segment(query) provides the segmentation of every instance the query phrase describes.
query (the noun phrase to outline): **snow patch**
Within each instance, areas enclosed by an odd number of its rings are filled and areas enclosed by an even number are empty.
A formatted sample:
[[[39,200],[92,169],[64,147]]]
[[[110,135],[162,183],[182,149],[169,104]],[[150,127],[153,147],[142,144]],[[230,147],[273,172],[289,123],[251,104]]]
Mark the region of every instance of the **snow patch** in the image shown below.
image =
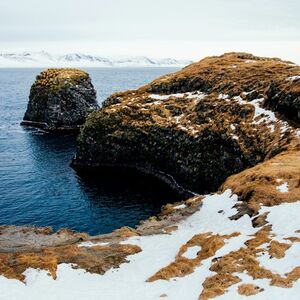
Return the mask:
[[[186,208],[186,205],[184,204],[179,205],[172,207],[175,209],[182,209]]]
[[[196,92],[178,93],[165,95],[157,94],[150,94],[149,97],[156,100],[166,100],[172,98],[170,97],[182,98],[184,97],[188,99],[196,99],[201,100],[205,98],[206,94],[201,92],[196,91]]]
[[[106,246],[110,244],[107,242],[94,242],[96,243],[89,241],[85,242],[83,242],[78,245],[78,247],[86,247],[88,248],[98,246]]]
[[[300,75],[295,75],[297,76],[292,76],[287,78],[286,80],[289,81],[295,81],[300,79]]]
[[[279,259],[275,258],[271,258],[267,252],[264,252],[258,259],[260,263],[261,266],[275,273],[279,274],[284,277],[285,274],[292,271],[295,267],[300,265],[300,255],[299,257],[300,249],[300,244],[298,243],[294,243],[296,244],[291,245],[291,247],[285,251],[285,255],[284,257]]]
[[[125,244],[138,245],[143,251],[127,257],[127,263],[121,264],[119,268],[108,270],[104,275],[92,274],[81,269],[75,269],[69,264],[59,264],[57,272],[57,279],[53,280],[46,271],[29,269],[24,273],[26,277],[25,283],[0,276],[0,299],[38,300],[43,294],[43,300],[54,300],[58,299],[71,300],[88,299],[95,300],[99,298],[109,300],[115,299],[146,300],[159,299],[160,295],[167,294],[169,299],[183,300],[188,299],[197,300],[203,289],[202,285],[206,278],[215,274],[209,269],[214,259],[240,249],[260,229],[253,228],[251,219],[247,214],[237,220],[232,220],[228,218],[237,213],[235,206],[238,201],[238,197],[228,190],[221,194],[208,195],[203,198],[201,208],[186,219],[178,223],[178,229],[168,234],[161,234],[146,236],[131,237],[120,243]],[[162,268],[173,262],[181,246],[187,243],[194,235],[208,232],[221,235],[239,232],[238,236],[225,240],[225,245],[216,252],[214,256],[204,260],[195,269],[193,273],[187,276],[168,280],[160,280],[150,283],[145,281]],[[282,240],[287,237],[295,236],[295,231],[300,229],[300,201],[295,203],[286,203],[271,207],[262,207],[258,213],[262,214],[268,211],[267,220],[272,226],[272,233]],[[251,298],[257,299],[297,299],[300,292],[300,280],[296,281],[291,289],[287,289],[271,286],[268,279],[254,279],[244,273],[236,275],[243,281],[230,287],[228,291],[217,299],[242,299],[236,289],[240,283],[252,283],[265,290]],[[286,251],[286,256],[281,259],[270,258],[266,255],[262,255],[258,258],[261,265],[279,274],[284,274],[300,263],[300,244],[296,243]],[[190,247],[183,255],[189,259],[194,259],[202,247]]]
[[[0,53],[0,67],[182,67],[192,63],[192,61],[186,60],[179,60],[171,58],[149,58],[145,56],[129,56],[109,57],[105,57],[98,55],[93,55],[82,53],[78,53],[56,54],[43,51],[38,52],[7,53]]]
[[[286,182],[281,185],[276,187],[276,189],[282,193],[287,193],[289,191],[288,188],[288,183]]]
[[[227,94],[221,94],[223,93],[219,94],[218,99],[223,100],[225,100],[229,98],[229,95]]]
[[[288,237],[295,236],[295,231],[300,230],[300,217],[299,219],[300,211],[300,197],[298,202],[290,203],[282,203],[281,205],[270,207],[262,207],[259,212],[261,214],[268,212],[267,219],[268,223],[272,224],[272,230],[278,237],[282,236],[283,237]]]
[[[175,94],[162,95],[158,94],[150,94],[149,97],[153,99],[160,100],[166,100],[172,97],[181,98],[182,98],[186,95],[182,93],[177,93]]]
[[[189,247],[182,255],[183,256],[186,258],[190,259],[194,259],[198,257],[197,256],[198,252],[202,250],[201,246],[191,246],[193,247]]]
[[[287,122],[283,121],[280,120],[276,118],[275,113],[269,110],[263,108],[259,105],[264,101],[264,98],[259,98],[252,101],[247,101],[243,100],[240,96],[236,96],[232,98],[237,101],[239,104],[244,105],[253,105],[255,110],[254,111],[253,123],[255,124],[259,124],[266,123],[272,134],[275,130],[275,123],[279,124],[280,126],[280,130],[281,134],[284,134],[288,129],[289,131],[290,127]],[[254,91],[250,92],[251,93]]]

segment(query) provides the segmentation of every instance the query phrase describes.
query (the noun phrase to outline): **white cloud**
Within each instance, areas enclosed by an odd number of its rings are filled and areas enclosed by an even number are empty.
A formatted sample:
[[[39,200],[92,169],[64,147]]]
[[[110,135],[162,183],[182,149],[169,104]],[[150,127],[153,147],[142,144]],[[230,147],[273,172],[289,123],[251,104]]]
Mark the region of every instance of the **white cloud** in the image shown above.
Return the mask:
[[[137,0],[85,0],[54,0],[50,1],[30,0],[0,0],[0,51],[8,51],[16,49],[20,51],[33,50],[68,51],[72,52],[82,51],[94,54],[113,55],[144,55],[160,57],[171,56],[177,58],[199,59],[204,56],[222,53],[226,51],[241,50],[263,55],[278,56],[299,62],[300,22],[298,15],[300,4],[299,0],[249,0],[245,1],[237,0],[162,0],[143,1]]]

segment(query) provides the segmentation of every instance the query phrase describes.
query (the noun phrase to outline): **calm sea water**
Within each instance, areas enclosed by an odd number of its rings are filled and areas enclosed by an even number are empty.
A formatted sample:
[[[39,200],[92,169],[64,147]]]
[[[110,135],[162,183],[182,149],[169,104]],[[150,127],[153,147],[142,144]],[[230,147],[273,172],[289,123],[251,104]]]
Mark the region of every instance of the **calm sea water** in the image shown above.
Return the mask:
[[[174,200],[174,195],[168,188],[143,176],[132,178],[122,174],[99,174],[99,176],[89,176],[81,177],[68,165],[75,151],[75,136],[57,136],[39,131],[35,129],[23,128],[19,125],[26,109],[30,87],[36,76],[41,70],[37,69],[0,69],[0,224],[51,226],[56,230],[63,227],[92,234],[105,233],[122,226],[136,226],[139,221],[159,212],[162,204]],[[90,74],[97,92],[99,103],[114,92],[138,87],[163,74],[172,72],[177,69],[165,68],[95,69],[87,69]]]

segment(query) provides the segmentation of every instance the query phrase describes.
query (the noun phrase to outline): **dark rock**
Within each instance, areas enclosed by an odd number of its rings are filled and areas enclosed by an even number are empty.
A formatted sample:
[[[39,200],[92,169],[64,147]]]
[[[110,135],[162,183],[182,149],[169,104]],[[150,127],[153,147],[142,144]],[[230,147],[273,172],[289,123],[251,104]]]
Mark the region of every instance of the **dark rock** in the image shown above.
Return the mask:
[[[290,76],[292,77],[288,78],[283,82],[272,82],[267,90],[264,105],[269,108],[283,114],[286,118],[294,121],[300,123],[300,76],[294,76],[296,77]]]
[[[31,86],[29,101],[22,125],[27,125],[41,128],[52,131],[78,130],[80,126],[84,123],[88,114],[98,108],[96,97],[96,92],[91,82],[89,75],[83,71],[75,69],[48,69],[37,76],[35,83]]]

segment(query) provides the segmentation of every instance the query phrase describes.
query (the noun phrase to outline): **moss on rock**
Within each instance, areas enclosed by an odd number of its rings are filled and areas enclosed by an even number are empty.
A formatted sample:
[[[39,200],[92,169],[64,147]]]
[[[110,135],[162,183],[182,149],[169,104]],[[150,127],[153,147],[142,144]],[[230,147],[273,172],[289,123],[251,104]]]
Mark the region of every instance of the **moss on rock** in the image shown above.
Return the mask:
[[[295,130],[273,113],[263,107],[265,100],[265,92],[272,81],[284,81],[288,77],[298,73],[300,68],[278,59],[259,58],[248,54],[231,53],[216,57],[211,57],[187,67],[176,73],[164,76],[137,90],[114,94],[105,101],[103,108],[90,116],[82,129],[78,142],[76,157],[73,164],[82,167],[86,166],[117,165],[134,167],[161,177],[169,182],[170,175],[179,185],[198,192],[210,192],[218,189],[228,176],[242,171],[274,156],[290,147],[292,141],[296,139]]]
[[[86,72],[76,69],[47,69],[39,74],[31,88],[27,110],[24,117],[23,125],[29,125],[49,130],[76,130],[85,120],[89,113],[98,108],[96,97],[96,93],[92,84],[89,76]]]

